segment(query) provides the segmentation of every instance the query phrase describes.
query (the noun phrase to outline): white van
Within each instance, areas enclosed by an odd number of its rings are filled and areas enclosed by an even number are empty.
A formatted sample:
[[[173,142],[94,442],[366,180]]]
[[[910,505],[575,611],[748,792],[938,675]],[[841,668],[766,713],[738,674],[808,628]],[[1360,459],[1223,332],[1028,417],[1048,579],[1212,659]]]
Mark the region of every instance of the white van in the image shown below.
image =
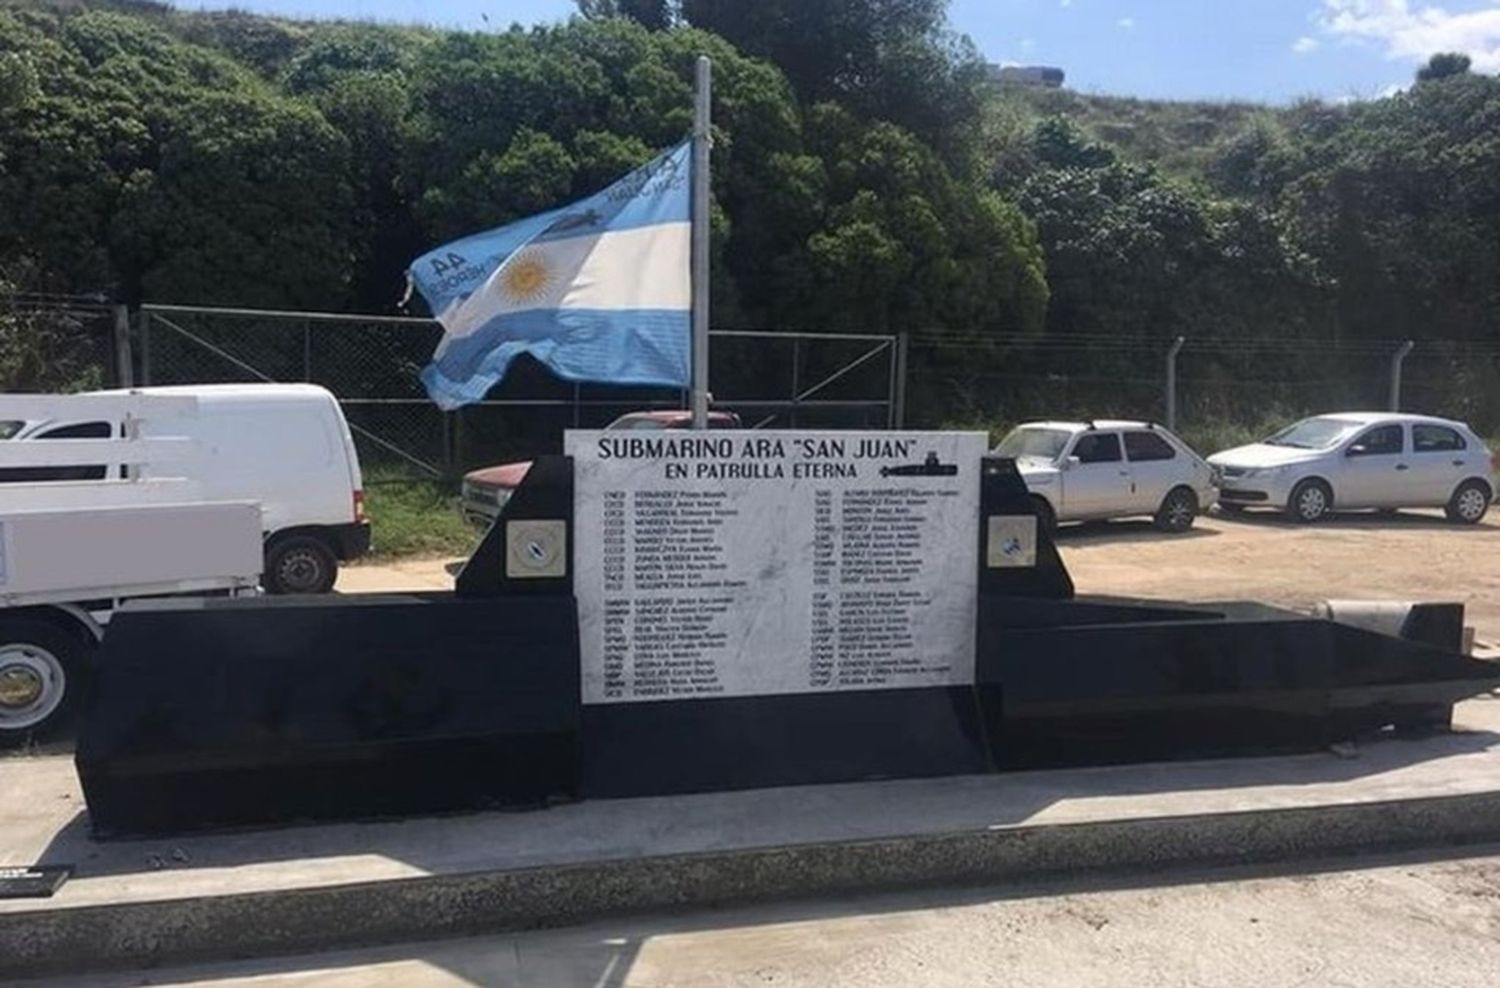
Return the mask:
[[[197,399],[198,414],[190,419],[141,422],[141,436],[184,436],[196,442],[198,453],[188,462],[171,465],[172,475],[196,481],[206,501],[255,501],[261,505],[264,540],[263,588],[270,593],[322,593],[334,586],[339,562],[352,560],[369,551],[370,529],[364,510],[361,471],[348,425],[334,396],[324,388],[306,384],[227,384],[152,387],[95,394],[178,395]],[[123,436],[126,423],[78,418],[37,421],[0,421],[0,439],[22,440],[48,438],[102,439]],[[0,482],[106,479],[105,466],[11,468],[0,470]]]

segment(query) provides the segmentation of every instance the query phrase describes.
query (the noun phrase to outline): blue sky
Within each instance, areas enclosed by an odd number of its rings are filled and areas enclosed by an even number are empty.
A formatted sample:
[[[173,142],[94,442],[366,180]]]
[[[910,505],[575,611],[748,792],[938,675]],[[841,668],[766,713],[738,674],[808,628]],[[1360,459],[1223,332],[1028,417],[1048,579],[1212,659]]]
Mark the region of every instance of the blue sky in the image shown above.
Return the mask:
[[[1376,96],[1409,82],[1416,67],[1433,51],[1454,50],[1469,52],[1479,70],[1500,73],[1500,0],[952,0],[952,25],[971,36],[990,61],[1047,64],[1065,68],[1070,88],[1114,94],[1166,98],[1227,98],[1281,102],[1308,95],[1336,99]],[[305,17],[337,17],[427,23],[473,29],[564,19],[574,11],[572,0],[445,0],[440,5],[419,0],[235,0],[233,7]],[[215,8],[229,4],[178,1],[182,9]]]

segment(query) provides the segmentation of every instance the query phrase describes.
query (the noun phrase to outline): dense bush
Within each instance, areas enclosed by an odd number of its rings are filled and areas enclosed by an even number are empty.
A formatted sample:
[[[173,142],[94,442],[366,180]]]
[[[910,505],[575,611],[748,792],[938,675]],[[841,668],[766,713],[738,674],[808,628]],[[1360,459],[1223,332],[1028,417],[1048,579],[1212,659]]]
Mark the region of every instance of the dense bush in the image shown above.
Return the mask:
[[[1428,364],[1457,383],[1452,405],[1483,419],[1500,418],[1500,403],[1485,394],[1500,334],[1500,80],[1471,72],[1462,58],[1438,57],[1405,94],[1346,105],[1165,104],[1061,92],[992,91],[972,46],[947,29],[945,0],[586,0],[568,24],[474,33],[344,22],[295,22],[240,13],[187,13],[137,0],[0,3],[0,278],[23,257],[37,261],[36,290],[104,292],[120,300],[391,311],[408,261],[434,244],[583,195],[684,136],[690,126],[692,61],[702,52],[716,60],[713,293],[718,326],[913,332],[926,341],[914,349],[913,406],[920,419],[1003,418],[1056,397],[1050,378],[1066,374],[1068,403],[1127,409],[1143,403],[1113,382],[1140,377],[1170,339],[1183,334],[1216,358],[1200,380],[1280,382],[1321,361],[1324,375],[1359,341],[1445,340],[1447,365]],[[1307,404],[1306,396],[1287,391],[1240,400],[1205,393],[1201,407],[1229,417],[1257,414],[1251,403]],[[1305,340],[1307,350],[1250,345]]]

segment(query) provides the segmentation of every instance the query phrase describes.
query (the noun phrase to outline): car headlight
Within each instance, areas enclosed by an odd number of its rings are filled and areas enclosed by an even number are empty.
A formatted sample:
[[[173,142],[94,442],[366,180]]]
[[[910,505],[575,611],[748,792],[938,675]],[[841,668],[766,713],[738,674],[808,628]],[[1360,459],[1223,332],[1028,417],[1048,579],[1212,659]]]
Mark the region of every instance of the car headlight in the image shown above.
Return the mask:
[[[1287,465],[1258,468],[1247,470],[1244,475],[1246,478],[1271,478],[1284,474],[1289,468]]]

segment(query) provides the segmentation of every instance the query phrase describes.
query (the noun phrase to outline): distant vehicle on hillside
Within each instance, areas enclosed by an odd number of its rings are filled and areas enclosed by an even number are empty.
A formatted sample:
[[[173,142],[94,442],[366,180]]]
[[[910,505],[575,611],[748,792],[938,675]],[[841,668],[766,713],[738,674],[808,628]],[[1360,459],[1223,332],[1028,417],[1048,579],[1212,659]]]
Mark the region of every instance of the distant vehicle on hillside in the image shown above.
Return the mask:
[[[1291,520],[1307,523],[1319,521],[1335,510],[1443,507],[1451,521],[1476,525],[1485,515],[1494,497],[1496,462],[1489,448],[1464,422],[1401,413],[1367,412],[1323,415],[1299,421],[1264,441],[1216,453],[1208,459],[1220,478],[1219,507],[1230,513],[1254,506],[1283,510]]]
[[[1096,421],[1088,422],[1032,422],[1017,427],[995,448],[994,455],[1014,458],[1038,508],[1039,519],[1048,528],[1059,522],[1149,516],[1160,531],[1181,532],[1191,528],[1197,515],[1215,501],[1211,467],[1189,447],[1166,429],[1149,423],[1128,421]]]
[[[991,64],[987,67],[989,79],[998,85],[1049,88],[1061,88],[1065,81],[1065,71],[1059,67],[1045,66],[1002,64]]]
[[[460,506],[464,518],[478,529],[487,530],[531,468],[531,460],[477,469],[466,474],[463,480]],[[650,431],[691,428],[692,413],[684,410],[662,410],[627,413],[605,427],[612,431]],[[708,424],[710,429],[739,429],[743,426],[737,413],[713,410],[709,415]]]

